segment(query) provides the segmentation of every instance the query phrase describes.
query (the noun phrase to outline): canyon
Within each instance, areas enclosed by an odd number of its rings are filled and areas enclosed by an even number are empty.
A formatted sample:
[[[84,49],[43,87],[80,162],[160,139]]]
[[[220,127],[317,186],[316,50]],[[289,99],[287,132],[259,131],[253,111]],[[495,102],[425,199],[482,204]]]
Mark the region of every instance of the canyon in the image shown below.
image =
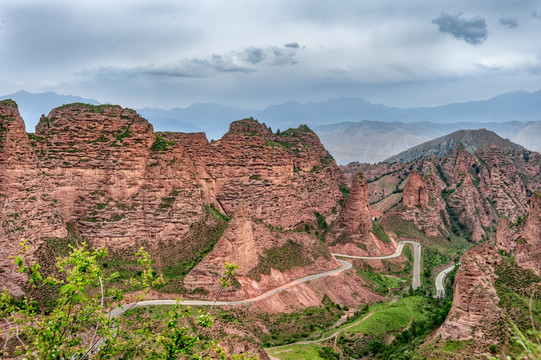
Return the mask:
[[[501,322],[509,308],[505,291],[525,296],[539,286],[541,226],[541,154],[515,146],[497,147],[499,140],[489,133],[490,142],[474,148],[459,142],[443,154],[421,156],[407,163],[351,164],[339,167],[316,135],[307,125],[275,133],[252,117],[232,122],[222,139],[209,141],[204,133],[155,132],[152,125],[137,112],[114,105],[92,105],[76,103],[58,107],[39,120],[34,133],[28,133],[14,101],[0,101],[0,282],[18,297],[25,293],[24,275],[17,272],[10,257],[18,252],[20,239],[27,239],[34,259],[52,265],[58,249],[84,241],[111,249],[111,265],[129,275],[134,252],[143,245],[152,255],[156,270],[165,274],[166,284],[150,293],[154,299],[181,293],[184,298],[207,299],[221,292],[219,280],[225,261],[239,265],[235,284],[221,295],[228,302],[253,298],[305,276],[336,270],[342,266],[330,253],[369,257],[395,253],[399,240],[418,241],[433,255],[444,248],[446,262],[462,254],[455,282],[452,308],[442,326],[432,335],[432,339],[461,341],[474,339],[485,348],[491,344],[508,345]],[[253,310],[268,313],[291,313],[310,306],[320,306],[326,297],[340,306],[354,307],[362,303],[383,301],[392,295],[377,292],[365,273],[383,273],[391,279],[406,268],[406,258],[354,261],[354,270],[304,283],[253,304]],[[503,273],[517,273],[528,280],[526,284],[513,283]],[[517,322],[526,317],[522,310],[512,310]],[[433,276],[435,269],[429,269],[427,277]]]

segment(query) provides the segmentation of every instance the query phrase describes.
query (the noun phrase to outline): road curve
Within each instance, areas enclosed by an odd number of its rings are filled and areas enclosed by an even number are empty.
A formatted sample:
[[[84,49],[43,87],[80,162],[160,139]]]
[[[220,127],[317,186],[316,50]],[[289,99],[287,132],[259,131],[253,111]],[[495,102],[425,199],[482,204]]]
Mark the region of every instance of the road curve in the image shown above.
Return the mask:
[[[181,305],[190,305],[194,306],[207,305],[227,306],[248,304],[256,302],[275,294],[283,291],[300,284],[316,279],[334,275],[352,268],[352,263],[344,260],[335,259],[343,265],[337,269],[303,277],[292,281],[279,287],[268,291],[258,296],[249,299],[234,301],[220,301],[196,300],[180,300]],[[412,287],[414,289],[420,288],[420,268],[421,246],[419,243],[412,241],[400,241],[394,254],[375,257],[364,257],[341,254],[331,254],[336,257],[343,257],[347,258],[373,260],[395,258],[401,255],[405,244],[412,244],[414,247],[414,263]],[[124,305],[114,309],[108,314],[112,317],[115,317],[130,309],[146,306],[169,305],[175,305],[178,300],[163,299],[165,300],[151,300],[141,301]]]
[[[454,270],[456,265],[454,263],[453,265],[445,269],[438,274],[435,281],[436,289],[436,293],[434,297],[437,298],[441,298],[445,297],[445,288],[443,283],[445,278],[446,278],[447,274]]]
[[[353,256],[351,255],[339,254],[333,253],[332,255],[336,257],[342,257],[354,259],[377,260],[381,260],[386,259],[395,258],[401,255],[404,245],[408,244],[412,244],[414,248],[414,260],[413,273],[412,288],[415,290],[421,286],[420,275],[421,246],[418,242],[412,241],[400,241],[394,254],[382,256],[372,257]]]
[[[234,301],[220,301],[196,300],[180,300],[181,305],[190,305],[194,306],[207,305],[213,305],[222,306],[247,304],[256,302],[275,294],[283,291],[303,283],[316,279],[334,275],[352,268],[352,263],[343,260],[335,259],[343,265],[340,268],[300,278],[274,289],[268,291],[258,296],[249,299]],[[110,312],[111,317],[117,316],[130,309],[144,306],[167,305],[175,305],[178,300],[149,300],[145,301],[140,301],[135,303],[131,303],[115,309]]]

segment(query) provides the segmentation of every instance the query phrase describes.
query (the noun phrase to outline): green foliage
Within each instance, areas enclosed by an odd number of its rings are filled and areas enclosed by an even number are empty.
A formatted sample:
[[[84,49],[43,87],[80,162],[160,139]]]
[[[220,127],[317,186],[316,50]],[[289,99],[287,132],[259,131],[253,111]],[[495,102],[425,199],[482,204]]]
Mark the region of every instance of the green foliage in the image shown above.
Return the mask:
[[[195,349],[199,342],[201,329],[210,327],[213,323],[209,313],[201,312],[197,318],[195,325],[197,331],[186,325],[185,319],[191,312],[179,304],[169,313],[162,331],[154,332],[144,326],[142,330],[133,331],[125,328],[121,317],[110,316],[109,310],[117,308],[124,298],[124,292],[108,285],[116,275],[106,276],[99,264],[107,255],[107,249],[89,250],[85,244],[77,248],[72,247],[68,256],[58,260],[56,265],[62,277],[49,276],[43,278],[40,265],[34,262],[29,262],[25,256],[31,247],[23,240],[21,252],[14,259],[20,272],[28,274],[30,285],[35,287],[42,286],[59,286],[55,306],[47,311],[40,307],[37,299],[27,298],[20,300],[13,299],[6,290],[0,293],[0,315],[8,325],[8,336],[6,343],[13,337],[17,343],[16,353],[4,353],[6,346],[1,350],[3,357],[31,359],[103,359],[122,358],[144,344],[149,347],[146,352],[148,358],[159,359],[174,359],[187,355],[193,358],[232,359],[255,359],[249,355],[239,355],[231,356],[218,346],[213,345],[205,349]],[[132,300],[141,301],[151,287],[163,282],[162,278],[156,276],[151,267],[152,262],[148,253],[142,248],[135,254],[141,269],[139,276],[129,281],[143,290]],[[235,275],[236,265],[226,263],[226,270],[221,280],[222,289],[230,285],[232,279]]]
[[[345,183],[341,182],[339,184],[339,189],[343,196],[343,197],[347,199],[349,197],[350,191],[349,187],[345,184]]]
[[[372,232],[381,240],[386,243],[390,243],[391,241],[387,234],[385,232],[382,226],[379,222],[375,221],[372,221],[373,229],[372,227]]]
[[[255,279],[260,279],[260,273],[266,274],[270,274],[270,269],[274,268],[282,272],[289,269],[306,266],[312,263],[312,261],[310,257],[306,255],[306,251],[301,244],[288,240],[284,245],[275,247],[269,249],[265,249],[265,255],[259,257],[259,264],[251,270],[248,275],[249,276]]]
[[[318,350],[318,353],[321,358],[325,360],[339,360],[341,359],[340,354],[336,353],[333,349],[333,348],[329,346],[326,346]]]
[[[156,139],[154,143],[151,147],[150,149],[153,151],[167,151],[168,149],[176,144],[176,142],[171,140],[171,141],[166,139],[162,136],[158,134],[156,134]]]
[[[524,215],[524,216],[518,218],[517,221],[514,222],[510,224],[510,228],[512,228],[516,226],[518,226],[524,222],[526,220],[527,216],[528,215]]]
[[[227,223],[228,222],[231,220],[231,217],[223,214],[216,209],[214,205],[214,204],[211,203],[208,207],[208,209],[211,213],[214,216],[218,219]]]
[[[326,230],[328,227],[326,220],[326,219],[323,215],[318,212],[314,212],[315,218],[316,216],[317,224],[318,228],[322,230]]]
[[[368,287],[375,292],[383,295],[387,295],[392,289],[400,288],[403,284],[399,278],[391,277],[387,276],[377,273],[366,271],[358,270],[357,273],[367,284]]]
[[[322,301],[323,306],[318,306],[310,307],[290,313],[269,315],[271,314],[260,314],[257,321],[262,323],[269,333],[260,334],[260,343],[265,347],[276,346],[296,342],[310,337],[313,332],[321,332],[332,326],[339,319],[343,312],[339,305],[335,304],[325,295]]]
[[[0,100],[0,106],[8,106],[18,108],[17,103],[11,99],[6,99],[4,100]]]

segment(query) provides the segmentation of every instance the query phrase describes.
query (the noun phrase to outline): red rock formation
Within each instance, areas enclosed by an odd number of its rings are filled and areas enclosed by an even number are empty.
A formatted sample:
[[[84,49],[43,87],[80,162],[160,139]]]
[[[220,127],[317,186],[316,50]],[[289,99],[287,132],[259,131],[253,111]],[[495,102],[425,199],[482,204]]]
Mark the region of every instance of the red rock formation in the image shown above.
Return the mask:
[[[452,232],[476,242],[495,234],[497,221],[503,215],[507,215],[513,222],[526,213],[528,195],[541,184],[541,176],[536,171],[541,168],[541,155],[524,150],[515,150],[507,155],[494,146],[478,149],[474,154],[468,153],[464,147],[460,145],[443,157],[433,156],[419,159],[409,164],[351,164],[344,168],[349,172],[354,167],[367,169],[373,180],[369,185],[370,198],[375,208],[380,208],[389,213],[378,214],[385,216],[399,216],[404,219],[414,221],[417,227],[430,236],[443,236],[449,238]],[[405,187],[402,195],[404,207],[395,206],[398,202],[396,180],[407,174],[418,171],[427,184],[428,196],[423,196],[423,203],[426,207],[420,206],[417,190]]]
[[[336,222],[326,237],[326,242],[330,245],[333,252],[343,254],[367,256],[378,255],[384,253],[392,253],[393,246],[397,244],[385,243],[372,234],[372,220],[369,206],[368,191],[368,187],[365,179],[363,173],[357,173],[352,181],[350,193],[345,206],[341,212]]]
[[[331,255],[329,251],[318,239],[305,233],[282,231],[271,228],[261,222],[254,222],[246,205],[241,204],[223,235],[210,254],[202,261],[186,276],[184,283],[190,289],[201,287],[215,291],[219,290],[220,284],[219,279],[224,269],[222,265],[226,262],[234,263],[239,267],[236,278],[241,285],[240,290],[226,296],[230,298],[243,299],[254,297],[305,275],[329,270],[340,267]]]
[[[406,207],[416,207],[414,206],[427,207],[429,200],[427,185],[424,180],[416,170],[410,172],[408,180],[404,188],[403,193],[403,202]]]
[[[497,277],[494,271],[495,267],[501,260],[494,246],[487,244],[482,244],[469,249],[461,258],[461,264],[455,277],[455,281],[453,301],[453,306],[444,323],[437,331],[436,337],[441,336],[442,339],[461,340],[475,339],[478,343],[498,342],[494,328],[496,323],[501,320],[501,311],[498,305],[499,298],[494,287],[494,283]]]
[[[524,268],[531,269],[539,275],[541,274],[541,194],[537,191],[531,196],[529,213],[523,218],[519,219],[516,223],[511,223],[508,218],[502,218],[498,224],[496,240],[499,248],[513,255],[518,265]]]
[[[144,243],[159,254],[163,244],[181,244],[174,248],[181,253],[193,247],[191,243],[208,241],[197,236],[196,230],[207,226],[210,203],[224,214],[235,214],[242,203],[245,208],[234,221],[217,248],[201,266],[216,266],[208,274],[221,272],[222,264],[213,260],[239,262],[252,278],[241,283],[246,293],[254,294],[298,276],[337,266],[327,250],[313,235],[287,231],[317,224],[316,212],[332,221],[342,195],[337,184],[343,180],[336,164],[311,130],[304,126],[276,135],[253,119],[245,119],[231,124],[230,131],[220,140],[210,143],[203,134],[154,133],[151,125],[134,111],[111,105],[96,106],[81,104],[71,104],[53,110],[47,117],[43,116],[36,128],[36,134],[28,138],[15,104],[2,102],[0,108],[1,121],[0,156],[0,225],[1,277],[13,279],[7,254],[14,252],[14,246],[21,237],[27,237],[38,245],[44,237],[65,237],[67,223],[73,224],[84,238],[97,245],[104,245],[115,250],[136,247]],[[306,262],[291,271],[272,276],[252,270],[266,250],[281,246],[288,240],[306,249]],[[285,232],[270,231],[279,228]]]

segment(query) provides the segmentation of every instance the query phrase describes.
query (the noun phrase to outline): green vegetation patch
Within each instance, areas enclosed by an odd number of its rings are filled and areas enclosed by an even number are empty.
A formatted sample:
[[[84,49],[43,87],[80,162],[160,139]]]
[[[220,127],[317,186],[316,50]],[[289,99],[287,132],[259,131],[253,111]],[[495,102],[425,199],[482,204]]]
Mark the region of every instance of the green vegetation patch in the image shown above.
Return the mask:
[[[156,139],[153,145],[149,148],[153,151],[167,151],[168,149],[176,144],[176,142],[171,140],[168,140],[162,136],[158,134],[156,134]]]
[[[103,113],[105,108],[120,108],[120,106],[118,105],[107,104],[101,105],[95,105],[84,103],[77,102],[75,103],[65,104],[57,108],[58,109],[75,108],[87,109],[95,113]]]
[[[257,319],[263,323],[268,332],[260,335],[260,342],[263,347],[267,347],[276,346],[306,339],[314,332],[321,332],[334,324],[344,313],[341,307],[330,300],[326,294],[322,300],[323,306],[310,307],[290,313],[273,315],[269,314],[260,314]]]
[[[525,330],[531,327],[530,312],[535,322],[541,323],[541,294],[538,289],[541,287],[541,276],[536,275],[532,270],[523,268],[517,265],[513,257],[502,255],[502,261],[496,267],[495,272],[498,277],[494,284],[498,295],[500,298],[499,306],[506,308],[512,319],[521,330]],[[532,301],[530,308],[530,297]]]
[[[423,307],[425,300],[423,296],[410,296],[402,299],[398,302],[390,305],[380,310],[375,312],[366,320],[344,331],[347,333],[362,333],[376,336],[381,336],[388,332],[397,331],[407,328],[412,320],[420,321],[425,319],[423,312]]]
[[[372,232],[381,240],[386,243],[390,243],[391,241],[387,234],[385,232],[382,226],[379,222],[375,221],[372,221],[373,229],[372,227]]]
[[[266,249],[264,256],[260,256],[258,265],[249,272],[248,276],[260,281],[260,273],[266,274],[270,274],[271,267],[283,272],[283,271],[290,269],[310,265],[312,260],[306,256],[303,246],[290,240],[288,240],[283,246]]]
[[[8,106],[18,108],[18,106],[17,104],[14,100],[10,99],[6,99],[4,100],[0,100],[0,106]]]
[[[386,276],[381,274],[368,271],[357,270],[357,274],[365,281],[370,289],[380,294],[384,295],[388,294],[390,290],[402,287],[406,284],[402,280],[402,278],[398,278],[393,276]]]
[[[268,353],[275,358],[282,360],[293,360],[304,359],[325,360],[319,356],[320,347],[316,345],[302,344],[296,344],[286,347],[288,348],[280,348],[269,350]]]

